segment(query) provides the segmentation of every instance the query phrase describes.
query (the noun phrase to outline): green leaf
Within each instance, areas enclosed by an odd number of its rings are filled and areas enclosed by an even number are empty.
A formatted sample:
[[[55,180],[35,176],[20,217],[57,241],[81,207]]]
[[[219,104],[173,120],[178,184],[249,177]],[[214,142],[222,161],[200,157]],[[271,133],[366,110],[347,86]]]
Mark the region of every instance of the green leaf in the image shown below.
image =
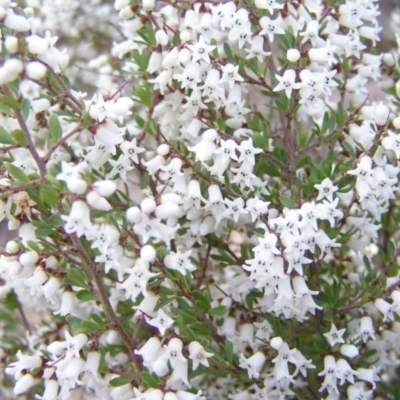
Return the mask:
[[[293,208],[295,202],[294,199],[290,198],[287,196],[281,196],[281,202],[283,206],[289,208],[289,209]]]
[[[224,345],[225,350],[225,354],[227,359],[230,364],[233,364],[233,344],[229,340],[225,340],[225,347]]]
[[[146,172],[142,174],[140,183],[140,187],[141,189],[145,189],[149,187],[150,180],[150,176],[149,176],[148,172]]]
[[[151,108],[152,104],[152,93],[150,89],[150,85],[147,81],[141,86],[137,86],[135,91],[141,103],[145,105],[146,107]]]
[[[81,270],[76,267],[72,267],[69,271],[68,269],[67,275],[68,279],[73,283],[68,282],[73,286],[81,287],[86,289],[88,287],[87,280],[86,276],[85,275]]]
[[[224,51],[230,63],[235,63],[235,59],[232,52],[230,47],[229,44],[225,43],[224,42],[223,49],[224,47]]]
[[[30,101],[27,99],[23,99],[22,104],[22,115],[24,120],[28,120],[27,119],[29,115],[30,109]]]
[[[118,387],[123,386],[130,383],[132,381],[130,378],[124,377],[117,377],[119,378],[115,378],[109,381],[109,383],[111,387]]]
[[[19,168],[12,164],[8,163],[6,163],[6,168],[9,173],[18,181],[22,183],[26,183],[30,182],[30,178]]]
[[[161,381],[157,376],[146,371],[142,371],[141,376],[142,376],[143,384],[146,389],[159,387],[158,386],[160,385]]]
[[[62,92],[63,90],[62,86],[60,84],[51,72],[50,71],[47,75],[49,82],[52,88],[54,89],[58,92]]]
[[[90,301],[97,301],[97,298],[93,294],[86,290],[81,290],[76,293],[76,298],[81,301],[83,302]]]
[[[58,118],[56,114],[53,113],[50,118],[49,121],[49,130],[52,144],[54,144],[58,142],[58,141],[62,136],[62,129]]]
[[[202,311],[204,311],[208,309],[208,305],[204,301],[198,300],[195,303],[195,304],[197,308],[198,309]]]
[[[16,130],[14,130],[11,134],[17,143],[22,147],[27,147],[27,143],[25,135],[23,131],[18,129]]]
[[[7,96],[1,96],[0,99],[0,104],[10,108],[14,110],[20,110],[21,108],[21,103],[17,100],[11,97]]]
[[[105,322],[103,318],[97,314],[93,313],[90,316],[93,320],[96,323],[101,326],[105,325]]]
[[[16,144],[16,142],[14,138],[1,126],[0,127],[0,144],[12,145]]]
[[[53,187],[47,184],[42,184],[40,190],[40,197],[43,202],[49,205],[55,205],[59,203],[60,199],[57,190]]]
[[[225,306],[221,305],[211,309],[208,312],[208,314],[213,316],[222,317],[226,314],[227,309]]]
[[[27,241],[27,244],[29,248],[35,251],[36,251],[39,255],[42,251],[36,242],[32,241],[28,240],[30,241]]]
[[[104,326],[98,325],[97,323],[90,321],[82,321],[80,325],[76,329],[77,332],[79,333],[83,333],[87,334],[95,332],[100,332],[104,330]]]

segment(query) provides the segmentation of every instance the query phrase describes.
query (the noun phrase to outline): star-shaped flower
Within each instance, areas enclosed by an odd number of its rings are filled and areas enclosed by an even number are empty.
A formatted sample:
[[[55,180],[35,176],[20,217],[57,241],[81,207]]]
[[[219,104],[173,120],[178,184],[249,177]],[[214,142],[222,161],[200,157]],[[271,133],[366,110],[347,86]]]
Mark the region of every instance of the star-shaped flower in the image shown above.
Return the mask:
[[[290,70],[286,70],[283,76],[275,75],[276,78],[279,82],[277,86],[272,90],[275,92],[285,90],[286,95],[289,99],[290,97],[293,89],[300,89],[302,85],[301,83],[297,83],[295,82],[296,78],[296,72],[292,69],[288,69]]]
[[[334,192],[338,191],[338,186],[333,185],[333,183],[329,178],[325,178],[320,184],[316,184],[315,187],[319,192],[317,199],[317,201],[323,199],[323,198],[327,198],[329,202],[330,202],[334,201],[332,197]]]
[[[155,318],[148,320],[147,321],[148,324],[153,326],[157,328],[162,336],[165,334],[166,330],[170,328],[174,324],[174,320],[167,315],[162,309],[159,309],[156,318]]]
[[[189,48],[192,52],[192,62],[203,61],[208,64],[210,64],[210,60],[209,53],[213,51],[216,47],[216,46],[209,45],[209,44],[205,42],[203,36],[200,36],[198,42],[192,45],[188,45]]]
[[[196,370],[200,363],[206,367],[209,367],[209,363],[207,359],[208,358],[213,356],[213,354],[205,351],[203,346],[198,342],[194,341],[189,344],[189,354],[190,352],[189,358],[192,359],[193,365],[193,370]]]
[[[337,330],[336,326],[332,322],[332,325],[330,331],[324,334],[324,335],[327,339],[329,343],[332,347],[339,343],[344,343],[344,339],[342,337],[346,329],[343,329]]]

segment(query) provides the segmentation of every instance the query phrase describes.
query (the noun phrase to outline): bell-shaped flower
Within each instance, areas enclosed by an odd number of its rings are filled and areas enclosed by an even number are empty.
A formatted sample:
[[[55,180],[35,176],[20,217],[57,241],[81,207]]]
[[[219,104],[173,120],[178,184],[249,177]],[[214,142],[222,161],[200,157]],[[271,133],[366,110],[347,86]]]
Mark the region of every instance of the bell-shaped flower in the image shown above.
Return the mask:
[[[239,366],[240,368],[247,369],[249,379],[258,379],[260,376],[260,371],[266,359],[265,355],[261,352],[256,352],[255,354],[250,357],[251,358],[246,359],[242,352],[241,354],[240,352],[239,359]]]

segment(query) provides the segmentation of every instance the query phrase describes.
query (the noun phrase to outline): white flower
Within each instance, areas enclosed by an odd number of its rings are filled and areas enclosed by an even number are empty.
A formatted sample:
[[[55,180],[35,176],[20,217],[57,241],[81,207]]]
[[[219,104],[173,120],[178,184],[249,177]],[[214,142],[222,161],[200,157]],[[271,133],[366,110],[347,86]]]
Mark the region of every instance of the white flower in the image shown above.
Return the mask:
[[[152,326],[157,328],[163,337],[166,331],[167,330],[173,326],[174,322],[174,320],[167,315],[162,309],[157,310],[157,315],[155,318],[149,319],[146,318],[147,323]]]
[[[272,20],[268,17],[265,16],[260,19],[260,25],[262,29],[259,33],[259,35],[268,35],[269,41],[273,42],[275,33],[276,34],[284,34],[285,32],[283,28],[282,18],[279,17],[274,20]]]
[[[90,219],[90,210],[86,203],[81,200],[76,200],[71,207],[70,214],[67,216],[60,216],[65,221],[64,230],[69,234],[76,233],[78,237],[85,235],[92,231],[92,225]]]
[[[191,263],[190,258],[192,252],[193,251],[189,250],[183,253],[179,252],[171,252],[165,257],[163,261],[165,266],[169,269],[175,270],[179,271],[182,275],[186,275],[186,271],[191,272],[197,268]]]
[[[382,146],[387,150],[391,150],[395,152],[397,159],[400,159],[400,134],[397,134],[390,130],[388,130],[388,136],[385,136],[381,141]]]
[[[344,339],[342,337],[346,330],[347,329],[343,329],[337,330],[336,326],[332,323],[330,331],[324,334],[324,335],[327,339],[327,340],[332,347],[339,343],[344,343]]]
[[[196,370],[200,363],[206,367],[209,367],[209,363],[207,359],[208,358],[213,356],[213,354],[205,351],[203,347],[200,343],[196,341],[191,341],[193,342],[190,342],[188,347],[189,351],[189,358],[192,359],[193,366],[193,370]]]
[[[249,379],[257,379],[260,377],[260,373],[259,373],[266,359],[265,355],[261,352],[256,352],[254,355],[247,359],[245,357],[242,352],[241,354],[240,352],[239,361],[240,361],[239,366],[240,368],[247,369],[248,373]]]
[[[331,202],[333,201],[333,194],[338,190],[338,186],[334,185],[333,184],[333,183],[329,178],[325,178],[320,184],[316,184],[315,187],[319,192],[318,196],[316,200],[320,200],[326,197],[328,201]]]
[[[296,74],[295,70],[291,69],[285,71],[283,76],[275,75],[275,77],[279,82],[277,86],[272,90],[275,92],[285,90],[286,95],[289,99],[290,97],[293,89],[298,89],[300,88],[302,84],[301,83],[297,83],[295,82],[296,78]]]
[[[207,64],[211,63],[210,62],[209,52],[210,54],[216,47],[217,46],[213,46],[206,43],[203,36],[200,36],[199,40],[194,44],[190,45],[188,45],[188,47],[192,52],[192,62],[202,61],[203,62]]]
[[[366,343],[369,339],[376,340],[375,333],[373,326],[373,323],[371,317],[367,316],[365,316],[361,318],[360,323],[360,327],[359,336],[362,336],[363,342]]]

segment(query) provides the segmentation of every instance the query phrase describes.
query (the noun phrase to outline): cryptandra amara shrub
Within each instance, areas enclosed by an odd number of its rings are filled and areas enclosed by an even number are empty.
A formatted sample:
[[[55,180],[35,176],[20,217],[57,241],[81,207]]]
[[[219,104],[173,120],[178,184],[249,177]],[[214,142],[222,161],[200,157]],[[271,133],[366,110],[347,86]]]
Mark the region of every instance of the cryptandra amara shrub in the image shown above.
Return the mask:
[[[395,399],[399,390],[396,369],[400,362],[400,304],[399,239],[400,205],[397,197],[400,153],[400,88],[399,49],[382,54],[376,47],[379,41],[378,4],[372,0],[336,1],[332,0],[136,1],[118,0],[114,3],[38,0],[14,2],[0,0],[1,55],[0,76],[0,219],[5,220],[14,238],[1,245],[0,285],[0,398],[9,399],[75,400],[80,399],[212,400],[283,399]],[[60,32],[60,45],[51,29]]]

